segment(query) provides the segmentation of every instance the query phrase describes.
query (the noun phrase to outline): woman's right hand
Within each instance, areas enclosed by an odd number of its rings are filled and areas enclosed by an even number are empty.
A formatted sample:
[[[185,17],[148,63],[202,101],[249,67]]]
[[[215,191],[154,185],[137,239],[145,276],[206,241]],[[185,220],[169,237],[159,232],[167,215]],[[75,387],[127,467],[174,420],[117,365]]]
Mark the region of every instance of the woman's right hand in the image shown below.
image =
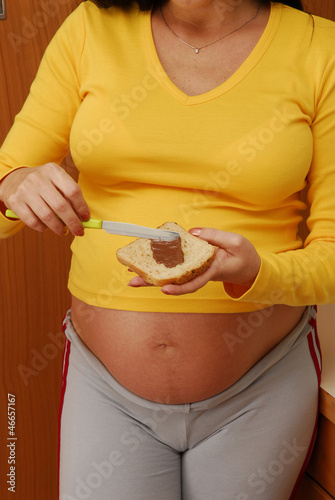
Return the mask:
[[[54,163],[49,163],[38,167],[24,167],[16,170],[7,175],[0,183],[0,200],[9,208],[29,227],[41,232],[49,228],[59,235],[66,234],[66,226],[76,236],[84,235],[84,229],[81,221],[87,221],[90,217],[90,211],[79,186],[60,166]]]

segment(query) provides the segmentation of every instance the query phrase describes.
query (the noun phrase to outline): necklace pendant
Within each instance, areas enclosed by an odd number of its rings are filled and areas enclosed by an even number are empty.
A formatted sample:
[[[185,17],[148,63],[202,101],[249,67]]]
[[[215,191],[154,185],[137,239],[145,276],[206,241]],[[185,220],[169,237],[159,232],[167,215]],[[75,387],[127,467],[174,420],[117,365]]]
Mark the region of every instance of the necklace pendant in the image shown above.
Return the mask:
[[[195,48],[195,53],[198,54],[199,52],[199,48]]]

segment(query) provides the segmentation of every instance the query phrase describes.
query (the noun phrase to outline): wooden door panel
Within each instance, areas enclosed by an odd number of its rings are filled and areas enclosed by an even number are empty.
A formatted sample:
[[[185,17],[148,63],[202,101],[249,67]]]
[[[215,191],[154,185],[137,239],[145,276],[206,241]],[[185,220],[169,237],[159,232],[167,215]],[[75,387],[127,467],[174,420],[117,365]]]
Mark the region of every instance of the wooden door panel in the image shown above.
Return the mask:
[[[58,495],[57,475],[58,427],[58,410],[60,395],[60,381],[63,339],[61,328],[62,316],[69,304],[69,295],[67,291],[67,275],[70,263],[70,236],[61,238],[48,232],[40,234],[27,230],[8,240],[0,240],[0,375],[1,379],[0,402],[0,434],[1,438],[0,455],[0,499],[15,498],[22,500],[56,500]],[[2,77],[0,81],[0,143],[2,143],[13,121],[15,115],[20,109],[26,97],[46,46],[58,27],[71,10],[73,0],[6,0],[7,20],[0,20],[0,70]],[[9,409],[14,412],[15,422],[14,436],[9,436],[12,430],[8,428],[8,394],[15,395],[15,404],[10,404]],[[16,496],[7,488],[12,485],[6,481],[11,479],[11,471]],[[66,162],[65,167],[71,168],[71,162]],[[13,443],[7,448],[6,443]]]
[[[302,0],[304,7],[307,12],[321,16],[326,18],[335,20],[335,4],[334,0]]]
[[[306,475],[303,479],[299,491],[296,496],[294,500],[333,500],[333,498],[319,485],[308,476]]]

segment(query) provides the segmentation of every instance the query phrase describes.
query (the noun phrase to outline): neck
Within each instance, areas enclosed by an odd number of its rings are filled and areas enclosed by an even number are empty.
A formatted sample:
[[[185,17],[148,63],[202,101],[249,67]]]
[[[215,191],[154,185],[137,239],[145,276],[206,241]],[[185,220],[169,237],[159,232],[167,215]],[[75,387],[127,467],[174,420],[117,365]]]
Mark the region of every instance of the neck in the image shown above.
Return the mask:
[[[237,5],[233,6],[231,0],[197,0],[193,3],[188,0],[168,0],[162,7],[165,17],[174,28],[179,28],[191,32],[195,31],[200,32],[214,33],[226,26],[227,30],[235,26],[239,23],[241,24],[255,13],[255,9],[257,9],[258,4],[257,0],[244,0],[237,2]]]

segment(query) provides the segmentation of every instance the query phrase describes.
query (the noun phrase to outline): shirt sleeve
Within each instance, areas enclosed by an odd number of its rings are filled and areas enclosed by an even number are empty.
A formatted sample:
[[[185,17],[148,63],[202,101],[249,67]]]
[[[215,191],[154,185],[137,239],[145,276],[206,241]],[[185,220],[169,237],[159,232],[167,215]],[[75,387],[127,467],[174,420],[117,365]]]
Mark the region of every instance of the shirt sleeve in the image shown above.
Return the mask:
[[[24,106],[17,116],[0,150],[0,180],[15,169],[23,167],[32,167],[42,165],[49,162],[54,162],[60,164],[69,152],[69,137],[73,120],[82,100],[80,89],[81,73],[81,58],[85,42],[85,29],[82,3],[64,22],[51,41],[46,50]],[[18,231],[23,225],[19,222],[12,222],[0,213],[0,238],[6,238]]]
[[[279,303],[293,306],[330,303],[335,301],[335,56],[329,62],[317,87],[315,110],[315,115],[312,126],[314,151],[312,164],[307,178],[309,186],[308,197],[310,212],[307,222],[309,233],[303,248],[278,254],[267,252],[260,252],[261,266],[259,273],[252,287],[240,296],[232,284],[225,284],[225,291],[232,300],[237,301],[271,304]]]

